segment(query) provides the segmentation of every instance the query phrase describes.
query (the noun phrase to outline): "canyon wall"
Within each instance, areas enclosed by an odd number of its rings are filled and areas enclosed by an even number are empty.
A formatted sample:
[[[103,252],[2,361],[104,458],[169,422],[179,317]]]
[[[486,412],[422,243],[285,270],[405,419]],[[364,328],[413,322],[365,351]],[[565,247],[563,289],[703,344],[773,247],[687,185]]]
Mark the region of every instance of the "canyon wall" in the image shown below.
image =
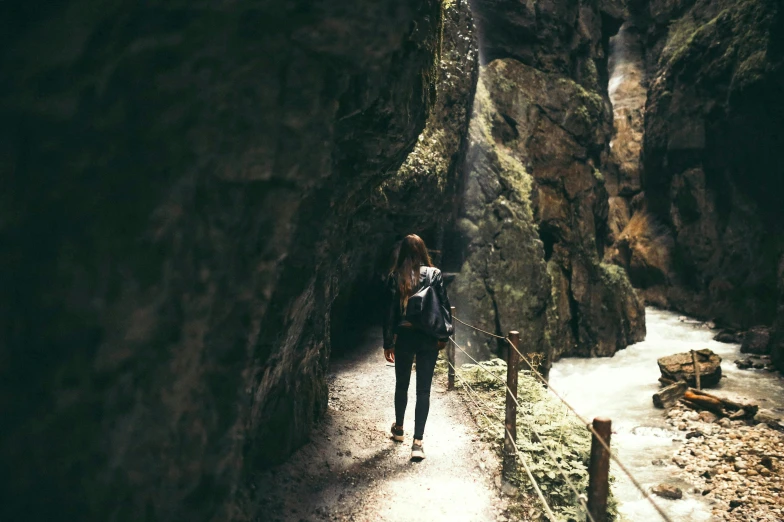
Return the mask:
[[[784,148],[784,35],[784,15],[781,3],[774,0],[687,0],[677,1],[630,1],[630,23],[638,33],[644,52],[647,99],[644,116],[640,193],[627,192],[631,219],[612,252],[614,260],[628,269],[633,282],[648,302],[700,317],[714,319],[722,326],[745,329],[755,325],[784,325],[783,297],[784,237],[780,226],[784,213],[781,196],[784,191],[784,160],[780,151]],[[777,333],[770,347],[781,361],[784,339]]]
[[[467,161],[465,197],[457,225],[463,244],[460,250],[461,272],[455,283],[454,294],[459,316],[502,334],[511,329],[520,330],[525,351],[541,355],[543,368],[562,355],[607,356],[645,337],[644,311],[622,268],[601,262],[608,237],[608,196],[602,170],[608,167],[609,142],[612,134],[610,107],[606,95],[607,43],[620,24],[616,7],[600,8],[596,2],[564,3],[553,1],[535,4],[517,1],[476,0],[473,4],[485,66],[481,69]],[[458,337],[480,354],[496,351],[495,340],[458,328]]]
[[[3,413],[0,459],[4,475],[0,520],[137,521],[252,520],[254,516],[253,471],[281,461],[306,440],[314,420],[325,407],[332,302],[375,246],[361,236],[365,204],[382,191],[414,146],[435,103],[442,34],[442,5],[436,0],[309,2],[182,3],[76,0],[42,6],[0,5],[0,24],[6,37],[0,59],[5,75],[0,84],[2,151],[0,205],[0,324],[0,403]],[[440,205],[421,210],[431,221],[442,219]],[[469,95],[454,102],[470,112]],[[460,138],[446,147],[458,154]],[[455,175],[452,166],[438,176]]]

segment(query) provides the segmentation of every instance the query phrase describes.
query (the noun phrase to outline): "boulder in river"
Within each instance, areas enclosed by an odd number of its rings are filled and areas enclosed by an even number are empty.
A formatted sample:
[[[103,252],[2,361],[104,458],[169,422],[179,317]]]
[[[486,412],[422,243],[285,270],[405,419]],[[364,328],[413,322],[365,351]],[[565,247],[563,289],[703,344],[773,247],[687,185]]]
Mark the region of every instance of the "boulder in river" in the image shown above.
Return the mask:
[[[770,337],[771,339],[770,328],[763,326],[756,326],[752,328],[744,335],[741,347],[741,353],[760,354],[766,354],[770,353]]]
[[[674,486],[669,485],[665,484],[660,484],[653,487],[652,492],[658,496],[669,499],[676,500],[681,499],[683,495],[681,489]]]
[[[662,377],[673,381],[684,380],[692,387],[696,387],[696,380],[693,360],[690,352],[686,352],[660,358],[657,362],[659,366]],[[718,383],[722,376],[721,365],[721,357],[708,349],[703,349],[695,352],[699,369],[701,382],[701,387],[707,387],[714,386]]]
[[[743,342],[743,334],[734,330],[724,329],[717,334],[713,339],[719,342],[724,343],[739,344]]]

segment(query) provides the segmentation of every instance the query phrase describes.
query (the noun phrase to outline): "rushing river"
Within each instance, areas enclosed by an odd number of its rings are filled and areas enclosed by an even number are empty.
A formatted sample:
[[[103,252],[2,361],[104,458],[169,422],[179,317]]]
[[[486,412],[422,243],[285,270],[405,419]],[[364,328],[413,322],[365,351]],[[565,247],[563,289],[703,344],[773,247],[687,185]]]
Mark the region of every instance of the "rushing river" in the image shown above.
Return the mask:
[[[611,358],[583,359],[570,358],[561,360],[552,367],[550,383],[585,417],[606,416],[613,420],[612,446],[619,458],[646,489],[660,483],[668,483],[681,487],[685,497],[677,502],[653,497],[674,521],[694,522],[711,520],[711,505],[698,493],[692,493],[687,476],[669,460],[683,441],[686,432],[673,431],[664,421],[663,411],[653,408],[652,396],[659,388],[657,359],[664,356],[708,347],[722,357],[723,379],[713,390],[749,399],[767,409],[784,412],[784,379],[779,374],[761,370],[738,370],[733,361],[740,356],[739,345],[718,343],[712,339],[716,332],[696,322],[680,320],[679,314],[648,308],[646,312],[647,336],[645,341],[628,347]],[[611,464],[611,473],[617,478],[612,489],[620,504],[621,521],[629,522],[654,522],[661,518],[618,468]],[[666,466],[652,465],[654,459],[664,459]]]

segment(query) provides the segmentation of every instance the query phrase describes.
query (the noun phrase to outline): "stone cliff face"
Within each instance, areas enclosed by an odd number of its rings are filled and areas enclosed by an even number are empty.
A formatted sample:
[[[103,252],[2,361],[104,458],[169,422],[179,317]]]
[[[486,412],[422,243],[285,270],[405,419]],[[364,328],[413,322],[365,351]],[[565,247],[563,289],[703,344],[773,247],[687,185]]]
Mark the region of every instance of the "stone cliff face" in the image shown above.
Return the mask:
[[[271,2],[172,4],[75,0],[45,7],[0,7],[5,42],[0,58],[3,71],[15,71],[0,82],[0,106],[3,155],[0,194],[1,324],[0,402],[3,412],[0,463],[15,476],[3,485],[2,520],[248,520],[255,517],[250,483],[254,470],[281,460],[307,438],[313,420],[325,406],[331,305],[369,246],[357,238],[363,205],[398,168],[414,145],[434,104],[442,22],[440,3],[434,0],[355,2]]]
[[[608,145],[611,134],[609,106],[602,94],[607,85],[599,71],[606,70],[606,48],[609,36],[602,31],[603,14],[594,3],[569,4],[546,2],[530,9],[526,2],[477,1],[473,4],[485,60],[489,62],[481,71],[467,163],[466,192],[458,227],[465,241],[461,254],[462,266],[454,292],[459,315],[503,333],[513,328],[520,330],[526,350],[543,355],[545,367],[560,355],[609,355],[644,337],[644,311],[622,269],[601,262],[607,236],[608,200],[602,170],[608,162]],[[495,344],[469,332],[458,334],[480,352],[494,351]]]
[[[390,267],[389,253],[393,250],[395,241],[414,231],[425,239],[435,262],[442,267],[444,244],[444,230],[453,220],[460,193],[467,143],[468,127],[478,74],[477,45],[471,13],[467,0],[444,2],[436,102],[432,107],[424,130],[417,139],[415,146],[395,175],[389,176],[358,207],[347,231],[352,248],[341,256],[341,265],[345,267],[341,292],[333,304],[332,317],[334,347],[339,350],[357,341],[353,333],[362,333],[369,323],[378,323],[378,301],[386,292],[383,283]],[[355,267],[367,267],[359,271]]]
[[[640,29],[648,88],[644,120],[641,187],[645,192],[632,200],[632,220],[615,260],[627,266],[635,286],[642,287],[648,301],[739,328],[784,321],[781,304],[784,239],[779,226],[784,215],[780,200],[784,185],[784,161],[780,152],[784,144],[784,107],[781,102],[784,92],[784,16],[781,4],[773,0],[693,0],[671,1],[631,2],[631,23]]]

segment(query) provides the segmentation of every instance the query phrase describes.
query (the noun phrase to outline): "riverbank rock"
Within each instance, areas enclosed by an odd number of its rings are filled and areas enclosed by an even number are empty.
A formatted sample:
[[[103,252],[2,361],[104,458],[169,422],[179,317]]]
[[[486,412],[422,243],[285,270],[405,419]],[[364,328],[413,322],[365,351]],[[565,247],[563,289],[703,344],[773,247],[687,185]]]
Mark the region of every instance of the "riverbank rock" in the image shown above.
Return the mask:
[[[724,329],[714,336],[714,340],[718,342],[732,344],[739,344],[743,342],[743,334],[734,330]]]
[[[741,353],[746,353],[762,355],[770,353],[770,347],[771,333],[770,328],[763,326],[755,326],[745,333],[741,347]]]
[[[738,368],[743,370],[748,369],[767,369],[770,371],[775,371],[770,356],[763,355],[761,356],[753,356],[735,360],[734,362]]]
[[[658,496],[669,499],[673,500],[677,500],[683,498],[683,494],[681,489],[674,486],[669,485],[665,484],[660,484],[653,487],[651,491]]]
[[[691,386],[696,386],[696,380],[694,366],[692,356],[690,352],[686,352],[660,358],[657,362],[659,366],[662,377],[675,381],[684,380]],[[720,381],[722,375],[721,366],[721,357],[708,349],[703,349],[696,352],[702,387],[715,386]]]
[[[680,469],[675,471],[672,479],[682,480],[695,488],[712,507],[713,521],[784,521],[784,497],[780,494],[784,488],[784,476],[781,472],[780,465],[784,458],[784,433],[770,428],[768,424],[757,421],[769,414],[775,417],[775,413],[760,410],[754,420],[754,426],[743,420],[720,419],[716,424],[708,424],[694,418],[692,411],[677,406],[668,411],[667,423],[674,429],[681,424],[687,424],[689,430],[702,431],[705,437],[686,438],[672,460]]]
[[[770,410],[764,409],[759,409],[754,418],[754,422],[764,424],[771,428],[776,429],[780,429],[784,428],[784,420],[781,414],[778,414]]]

